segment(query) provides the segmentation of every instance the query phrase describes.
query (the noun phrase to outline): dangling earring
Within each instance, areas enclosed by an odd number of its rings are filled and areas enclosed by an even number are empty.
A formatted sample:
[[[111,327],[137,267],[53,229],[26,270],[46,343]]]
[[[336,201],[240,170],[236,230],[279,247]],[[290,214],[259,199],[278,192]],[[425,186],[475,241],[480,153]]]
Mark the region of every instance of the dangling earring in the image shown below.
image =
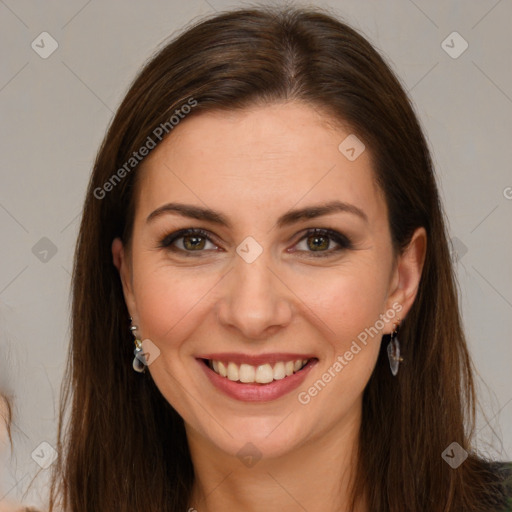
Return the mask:
[[[396,376],[398,372],[400,362],[404,361],[400,356],[400,346],[399,341],[397,336],[399,329],[400,321],[399,317],[394,325],[394,329],[391,335],[391,339],[387,347],[388,358],[392,375]]]
[[[138,327],[134,325],[130,325],[130,330],[134,338],[135,349],[134,350],[134,357],[132,365],[134,370],[140,373],[144,373],[146,366],[145,359],[142,347],[142,342],[138,337],[136,333]],[[131,317],[129,321],[132,321]]]

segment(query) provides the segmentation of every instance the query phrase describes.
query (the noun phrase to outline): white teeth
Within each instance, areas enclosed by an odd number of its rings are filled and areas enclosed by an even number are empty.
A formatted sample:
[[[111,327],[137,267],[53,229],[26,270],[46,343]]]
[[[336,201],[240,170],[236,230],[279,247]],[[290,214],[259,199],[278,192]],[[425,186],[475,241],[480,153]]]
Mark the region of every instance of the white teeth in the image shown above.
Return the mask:
[[[227,377],[227,371],[225,365],[221,362],[219,360],[218,365],[218,372],[221,376],[226,377]]]
[[[262,383],[263,384],[267,383],[272,382],[273,378],[273,370],[270,364],[266,364],[258,366],[256,373],[255,381],[258,383]]]
[[[268,363],[256,367],[245,363],[238,365],[232,362],[224,363],[220,361],[209,361],[209,367],[218,374],[232,381],[239,381],[243,383],[255,383],[266,384],[276,380],[280,380],[295,373],[303,368],[309,360],[305,359],[303,360],[298,360],[283,362],[282,361],[275,363],[273,367]]]
[[[279,380],[284,378],[286,375],[284,362],[279,362],[275,364],[274,369],[274,374],[273,376],[275,380]]]
[[[246,364],[241,364],[240,367],[239,374],[239,378],[241,382],[248,383],[254,382],[256,373],[255,369],[253,366]]]
[[[239,371],[238,366],[234,363],[230,362],[228,363],[227,372],[227,378],[230,380],[234,381],[238,381],[239,377]]]

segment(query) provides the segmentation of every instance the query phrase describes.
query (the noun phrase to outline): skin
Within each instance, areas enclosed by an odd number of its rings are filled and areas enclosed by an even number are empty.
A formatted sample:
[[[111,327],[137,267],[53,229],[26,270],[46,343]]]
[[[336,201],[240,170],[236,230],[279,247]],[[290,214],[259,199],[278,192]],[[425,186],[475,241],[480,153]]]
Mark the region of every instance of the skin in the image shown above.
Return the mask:
[[[116,238],[112,245],[113,260],[120,273],[127,306],[141,339],[149,338],[161,352],[148,369],[160,391],[184,419],[196,476],[191,505],[201,512],[225,510],[265,511],[348,510],[347,488],[355,460],[361,416],[362,394],[377,361],[381,334],[392,332],[395,319],[390,319],[356,356],[306,406],[298,402],[297,395],[314,384],[350,347],[354,339],[395,304],[402,308],[398,316],[404,319],[416,296],[426,249],[425,229],[416,230],[406,251],[394,258],[384,197],[374,181],[369,147],[354,161],[349,161],[337,148],[351,130],[327,122],[318,111],[297,101],[256,107],[236,112],[208,112],[186,118],[144,161],[137,192],[133,237],[129,247]],[[268,403],[242,402],[226,396],[211,385],[195,358],[199,353],[230,352],[253,354],[280,352],[315,354],[319,361],[298,389]],[[327,202],[338,199],[363,209],[369,222],[345,211],[308,219],[283,228],[276,227],[276,219],[288,210]],[[212,208],[226,216],[232,224],[231,228],[167,213],[148,223],[145,218],[157,208],[172,201]],[[188,258],[159,245],[160,240],[174,231],[189,227],[206,229],[215,240],[206,242]],[[308,228],[330,228],[352,239],[353,248],[332,253],[338,242],[322,238],[324,252],[332,251],[329,257],[316,256],[315,245],[303,236]],[[250,265],[236,253],[236,247],[249,235],[261,245],[263,253]],[[250,441],[263,456],[253,467],[246,467],[235,454]],[[185,250],[182,238],[173,245]],[[368,510],[362,502],[357,510]]]

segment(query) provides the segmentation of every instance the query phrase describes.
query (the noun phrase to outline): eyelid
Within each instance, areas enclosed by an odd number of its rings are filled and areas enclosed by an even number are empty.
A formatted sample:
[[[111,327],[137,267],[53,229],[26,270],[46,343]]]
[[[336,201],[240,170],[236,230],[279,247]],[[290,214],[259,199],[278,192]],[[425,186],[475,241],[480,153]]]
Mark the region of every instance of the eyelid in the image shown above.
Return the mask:
[[[201,228],[185,228],[173,232],[166,235],[162,238],[159,244],[159,247],[164,248],[168,247],[175,241],[187,235],[200,235],[213,243],[217,245],[211,233]],[[191,250],[187,252],[192,252]]]
[[[183,257],[202,257],[207,253],[216,252],[222,244],[216,243],[216,237],[208,231],[201,228],[185,228],[173,232],[164,236],[158,245],[158,248],[163,249]],[[193,236],[200,236],[215,246],[215,249],[208,249],[193,251],[188,251],[174,245],[175,242],[183,238],[188,235]]]
[[[315,235],[324,236],[333,241],[339,246],[336,248],[323,251],[291,251],[294,252],[299,252],[306,253],[308,257],[325,257],[336,254],[344,250],[354,249],[352,241],[349,237],[335,230],[328,228],[310,228],[300,233],[298,240],[294,244],[294,246],[309,237]]]
[[[337,244],[339,248],[322,251],[291,251],[294,252],[304,252],[308,253],[314,257],[317,253],[320,257],[337,253],[342,250],[353,249],[353,244],[349,237],[330,228],[308,228],[299,233],[296,240],[293,245],[296,245],[303,240],[314,235],[326,236]],[[164,236],[157,247],[162,248],[166,248],[182,254],[192,255],[195,253],[200,253],[208,252],[204,250],[198,251],[188,251],[178,248],[170,249],[173,243],[187,235],[199,235],[215,245],[219,245],[216,241],[216,237],[206,230],[201,228],[185,228],[173,232]]]

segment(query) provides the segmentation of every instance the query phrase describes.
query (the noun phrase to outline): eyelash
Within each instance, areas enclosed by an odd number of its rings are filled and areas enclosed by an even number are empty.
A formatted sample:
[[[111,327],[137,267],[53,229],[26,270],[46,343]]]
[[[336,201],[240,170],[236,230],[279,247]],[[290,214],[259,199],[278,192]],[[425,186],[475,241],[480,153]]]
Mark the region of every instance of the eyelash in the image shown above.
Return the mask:
[[[312,257],[327,257],[343,250],[349,250],[353,248],[352,242],[344,235],[329,229],[317,228],[313,228],[306,231],[302,237],[297,242],[297,244],[313,235],[324,236],[337,243],[340,247],[324,251],[298,251],[311,253]],[[193,255],[194,252],[202,253],[205,250],[189,251],[171,246],[174,242],[188,235],[194,235],[202,237],[213,244],[217,245],[211,238],[208,232],[199,228],[189,228],[183,229],[167,235],[160,241],[159,248],[166,248],[174,252],[180,252],[189,257],[202,257],[199,255]]]

